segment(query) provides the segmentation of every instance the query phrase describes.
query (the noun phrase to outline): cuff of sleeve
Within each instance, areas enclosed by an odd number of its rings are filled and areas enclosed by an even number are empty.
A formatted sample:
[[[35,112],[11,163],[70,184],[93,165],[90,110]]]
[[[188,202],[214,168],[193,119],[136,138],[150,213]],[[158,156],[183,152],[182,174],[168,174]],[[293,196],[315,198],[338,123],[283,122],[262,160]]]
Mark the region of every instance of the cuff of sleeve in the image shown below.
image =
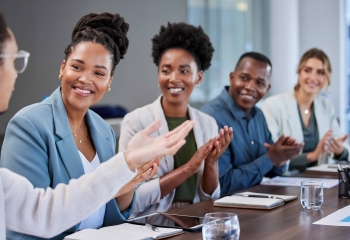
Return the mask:
[[[217,187],[211,195],[208,194],[203,191],[201,187],[201,183],[199,186],[199,197],[201,201],[214,200],[218,199],[220,196],[220,184],[219,182]]]
[[[273,167],[273,165],[270,159],[267,155],[268,154],[265,154],[263,155],[254,161],[254,162],[257,166],[260,171],[261,175],[263,176],[269,172]]]
[[[334,154],[334,159],[339,160],[347,160],[348,158],[348,152],[346,148],[345,147],[343,151],[339,156],[335,156]]]

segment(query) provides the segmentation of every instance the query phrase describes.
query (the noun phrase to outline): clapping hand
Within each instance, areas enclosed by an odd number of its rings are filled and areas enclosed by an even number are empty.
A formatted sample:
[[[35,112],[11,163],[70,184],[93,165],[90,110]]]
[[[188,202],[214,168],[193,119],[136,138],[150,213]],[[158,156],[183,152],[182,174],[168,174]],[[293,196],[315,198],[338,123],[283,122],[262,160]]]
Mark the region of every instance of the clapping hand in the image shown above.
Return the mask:
[[[233,138],[233,131],[232,127],[228,128],[229,127],[225,126],[224,127],[220,129],[218,136],[216,138],[214,143],[212,144],[214,145],[212,151],[211,151],[206,159],[206,163],[216,163],[217,161],[223,153],[224,153],[231,142]]]
[[[125,157],[129,167],[133,170],[143,165],[152,159],[162,156],[167,155],[173,155],[186,143],[185,138],[193,127],[196,121],[186,121],[182,124],[173,130],[163,135],[153,138],[150,137],[151,134],[157,130],[161,125],[161,121],[157,120],[144,129],[135,134],[128,144],[125,153]]]
[[[328,146],[328,142],[330,141],[332,133],[332,130],[328,130],[320,140],[315,150],[307,154],[307,158],[309,162],[314,162],[318,160],[322,155],[325,151],[327,151]]]
[[[342,154],[344,149],[343,145],[342,145],[344,141],[348,138],[348,134],[347,134],[342,137],[337,139],[336,139],[333,137],[329,137],[325,144],[325,148],[324,146],[325,151],[331,154],[334,153],[336,157]]]
[[[271,161],[274,165],[281,166],[285,164],[285,162],[299,154],[299,153],[304,145],[304,143],[296,143],[295,139],[288,136],[286,136],[282,135],[273,145],[267,144],[269,143],[264,143],[264,145],[267,149],[268,150],[267,154]]]
[[[158,167],[160,163],[161,158],[159,157],[150,161],[137,169],[137,174],[135,178],[133,179],[128,183],[118,192],[118,196],[131,191],[135,189],[136,188],[138,184],[152,178],[158,171]]]

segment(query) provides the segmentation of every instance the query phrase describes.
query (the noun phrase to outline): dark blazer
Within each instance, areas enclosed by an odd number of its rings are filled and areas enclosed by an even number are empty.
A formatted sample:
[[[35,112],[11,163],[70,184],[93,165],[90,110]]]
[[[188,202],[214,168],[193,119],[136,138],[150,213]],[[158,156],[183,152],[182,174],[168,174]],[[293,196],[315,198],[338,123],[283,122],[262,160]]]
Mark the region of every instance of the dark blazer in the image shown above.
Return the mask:
[[[44,188],[50,187],[54,188],[61,183],[67,184],[72,179],[78,178],[84,174],[84,169],[71,132],[65,107],[61,96],[60,87],[53,92],[51,96],[39,103],[28,106],[19,111],[11,120],[7,127],[1,154],[1,165],[27,178],[35,187]],[[93,142],[101,162],[107,161],[110,158],[115,155],[115,151],[116,141],[114,132],[110,125],[105,122],[102,118],[90,110],[87,111],[86,116],[87,125],[90,131]],[[106,204],[106,208],[103,226],[109,226],[119,224],[129,217],[132,211],[134,204],[134,199],[129,208],[123,212],[120,211],[114,198]],[[26,235],[10,231],[7,231],[7,238],[24,240],[31,239],[41,239],[36,237]],[[80,223],[78,224],[52,239],[62,239],[67,235],[76,231],[79,227]]]

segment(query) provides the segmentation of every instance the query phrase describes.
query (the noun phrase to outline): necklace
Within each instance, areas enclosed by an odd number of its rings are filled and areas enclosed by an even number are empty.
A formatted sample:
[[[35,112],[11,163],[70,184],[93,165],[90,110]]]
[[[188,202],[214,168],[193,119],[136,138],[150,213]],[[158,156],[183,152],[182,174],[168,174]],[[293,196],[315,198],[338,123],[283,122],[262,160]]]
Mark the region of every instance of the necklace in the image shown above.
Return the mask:
[[[74,133],[72,129],[71,128],[71,132],[72,132],[74,137],[76,137],[79,141],[79,143],[86,142],[88,138],[87,127],[85,126],[86,135],[84,139],[77,138],[79,137]]]
[[[307,110],[304,110],[304,114],[307,114],[305,115],[309,114],[309,110],[305,109]]]

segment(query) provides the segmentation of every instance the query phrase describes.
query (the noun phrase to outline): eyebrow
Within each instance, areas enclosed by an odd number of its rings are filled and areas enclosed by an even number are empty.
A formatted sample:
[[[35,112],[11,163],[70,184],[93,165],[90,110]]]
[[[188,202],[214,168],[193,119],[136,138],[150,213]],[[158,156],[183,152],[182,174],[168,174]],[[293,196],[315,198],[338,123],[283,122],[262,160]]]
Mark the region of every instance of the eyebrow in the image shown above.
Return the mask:
[[[98,68],[105,69],[107,72],[108,70],[105,66],[101,65],[95,65],[95,68]],[[79,59],[71,59],[71,61],[80,62],[78,63],[85,64],[85,62]]]
[[[186,67],[191,68],[191,66],[187,64],[182,65],[178,66],[181,68],[185,68]],[[171,64],[164,64],[160,67],[171,67]]]
[[[267,79],[258,77],[259,78],[254,79],[257,80],[261,80],[265,82],[269,81]],[[242,73],[242,74],[249,77],[249,78],[253,78],[250,76],[250,74],[243,72]]]

